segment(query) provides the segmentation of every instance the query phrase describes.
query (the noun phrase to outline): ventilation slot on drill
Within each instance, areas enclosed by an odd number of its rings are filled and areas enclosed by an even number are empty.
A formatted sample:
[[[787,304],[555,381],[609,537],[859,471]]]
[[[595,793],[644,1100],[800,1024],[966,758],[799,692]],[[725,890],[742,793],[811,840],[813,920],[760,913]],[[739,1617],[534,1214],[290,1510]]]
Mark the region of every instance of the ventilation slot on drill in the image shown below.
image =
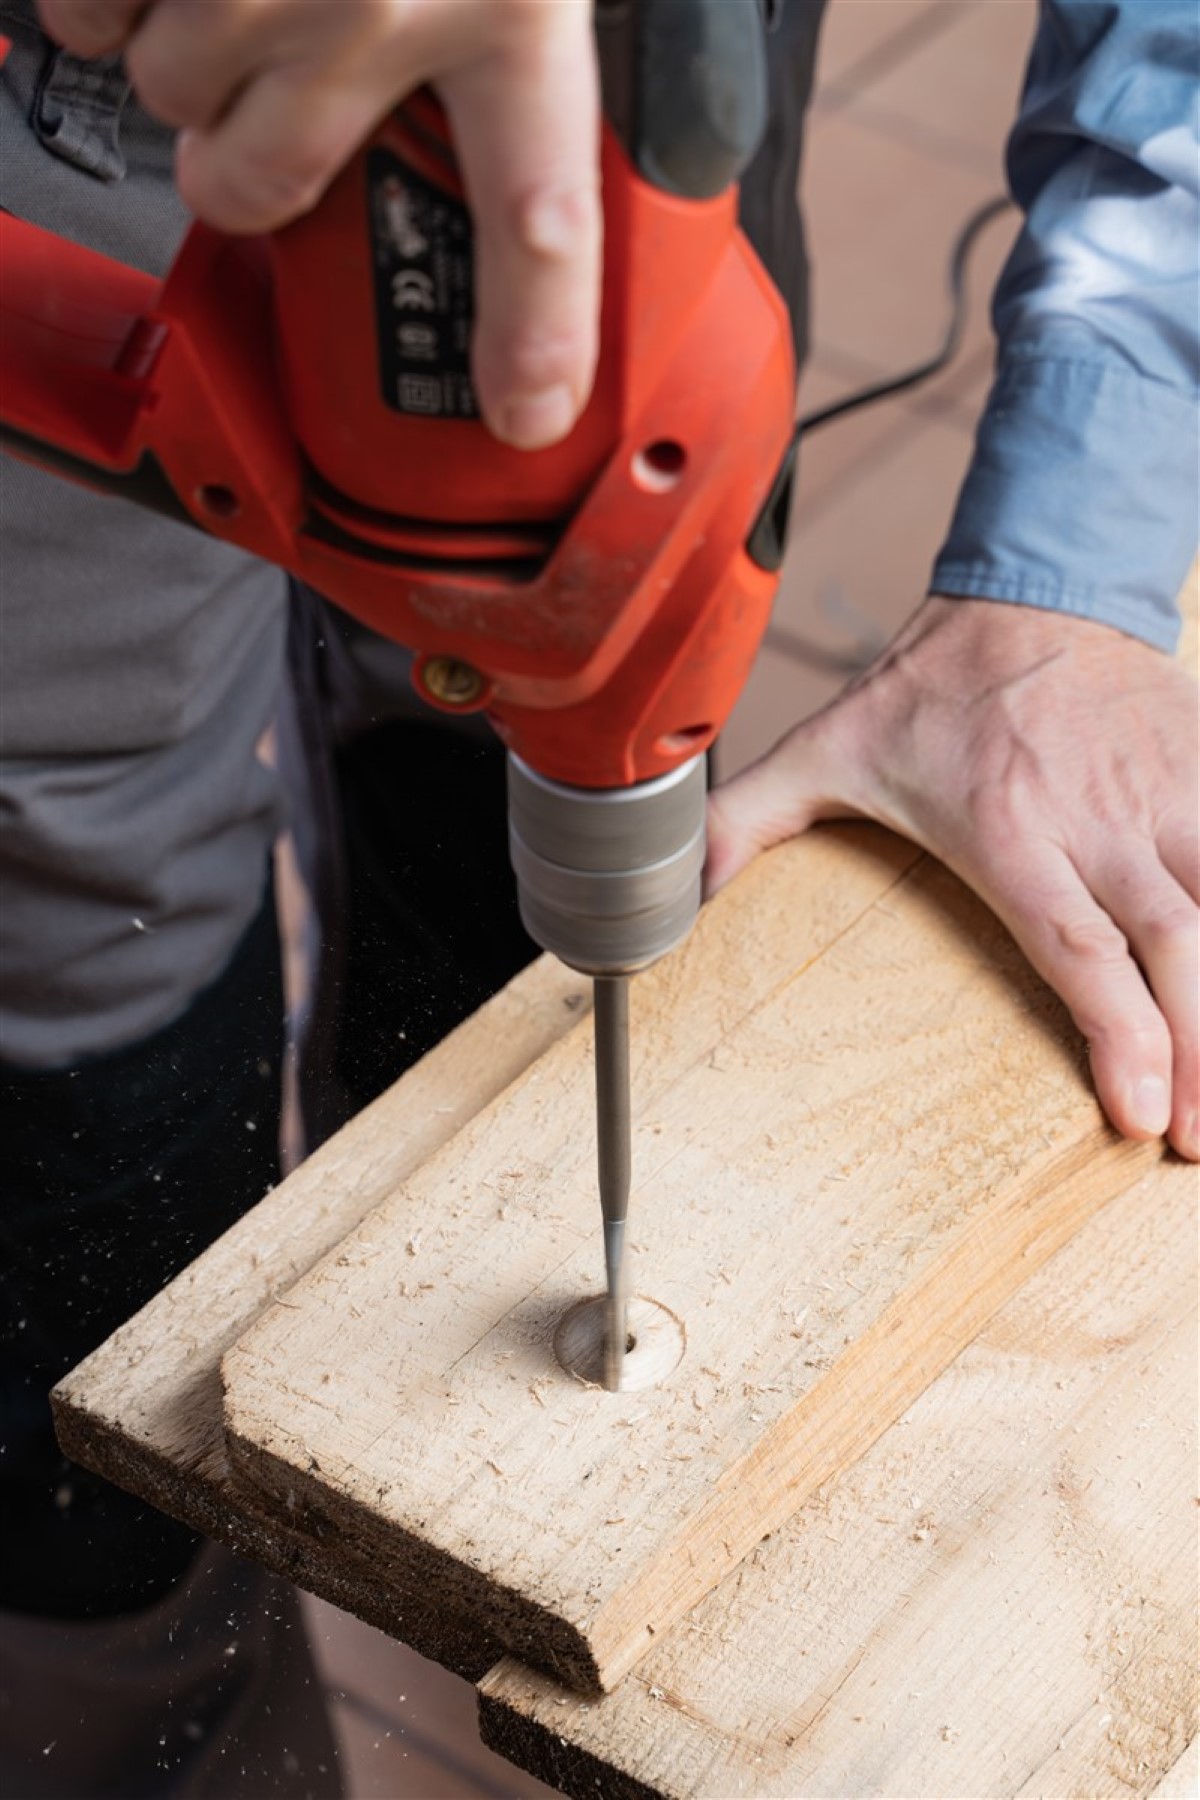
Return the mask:
[[[533,581],[540,575],[561,537],[566,521],[441,523],[384,512],[365,506],[341,493],[310,467],[306,483],[311,507],[303,530],[306,537],[370,562],[419,571],[487,575],[517,583]]]

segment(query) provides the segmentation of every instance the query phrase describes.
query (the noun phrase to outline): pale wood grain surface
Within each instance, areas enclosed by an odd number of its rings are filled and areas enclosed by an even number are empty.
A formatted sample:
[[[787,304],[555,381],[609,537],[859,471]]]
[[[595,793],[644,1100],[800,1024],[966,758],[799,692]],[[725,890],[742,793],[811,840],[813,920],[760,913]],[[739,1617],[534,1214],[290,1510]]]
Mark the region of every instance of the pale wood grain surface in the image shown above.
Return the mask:
[[[599,1253],[593,1161],[590,1032],[572,1033],[415,1174],[247,1333],[225,1357],[227,1444],[240,1480],[325,1538],[340,1535],[388,1581],[426,1584],[516,1653],[581,1688],[614,1686],[662,1635],[817,1487],[862,1453],[963,1348],[1016,1287],[1160,1152],[1119,1142],[1100,1119],[1073,1029],[992,916],[941,867],[920,857],[899,875],[876,852],[843,848],[823,901],[796,880],[799,845],[765,858],[733,906],[716,906],[636,1014],[634,1283],[685,1323],[688,1352],[661,1387],[615,1397],[578,1385],[555,1364],[549,1339],[564,1311],[598,1283]]]
[[[676,1628],[614,1695],[586,1701],[509,1658],[481,1686],[485,1740],[569,1794],[610,1799],[849,1796],[928,1800],[938,1797],[1187,1795],[1196,1729],[1195,1630],[1196,1283],[1194,1171],[1174,1162],[1154,1168],[1094,1220],[1000,1311],[979,1337],[859,1463],[816,1497]]]

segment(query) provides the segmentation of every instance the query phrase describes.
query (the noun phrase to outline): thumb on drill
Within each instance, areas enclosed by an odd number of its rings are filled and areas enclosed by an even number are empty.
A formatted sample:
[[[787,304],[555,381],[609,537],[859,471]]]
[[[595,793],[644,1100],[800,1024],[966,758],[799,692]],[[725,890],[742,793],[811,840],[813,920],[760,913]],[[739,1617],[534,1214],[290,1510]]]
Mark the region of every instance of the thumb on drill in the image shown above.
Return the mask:
[[[708,853],[705,871],[705,896],[711,897],[746,866],[758,853],[802,832],[819,819],[857,816],[857,809],[847,800],[823,715],[798,726],[761,759],[713,791],[708,801]]]

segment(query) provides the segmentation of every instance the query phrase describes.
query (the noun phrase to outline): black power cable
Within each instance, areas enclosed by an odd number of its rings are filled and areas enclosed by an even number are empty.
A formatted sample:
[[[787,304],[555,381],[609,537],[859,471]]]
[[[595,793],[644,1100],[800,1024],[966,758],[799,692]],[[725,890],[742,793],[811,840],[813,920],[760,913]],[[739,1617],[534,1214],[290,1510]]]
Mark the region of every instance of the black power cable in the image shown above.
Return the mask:
[[[951,311],[941,344],[929,359],[892,377],[882,379],[798,418],[792,438],[793,447],[808,434],[865,406],[906,392],[935,376],[951,362],[960,345],[966,319],[966,279],[972,254],[985,227],[1014,204],[1007,195],[996,195],[967,217],[953,245],[946,275]],[[800,634],[771,623],[764,640],[793,657],[827,673],[847,676],[860,672],[873,660],[877,647],[865,648],[860,654],[841,652],[810,642]]]
[[[971,254],[982,232],[992,220],[1014,204],[1006,194],[994,197],[969,216],[954,243],[947,274],[947,282],[951,305],[949,322],[941,345],[932,357],[908,370],[855,391],[798,419],[793,440],[799,440],[815,430],[862,407],[909,390],[938,374],[952,360],[960,345],[966,317],[966,276]]]

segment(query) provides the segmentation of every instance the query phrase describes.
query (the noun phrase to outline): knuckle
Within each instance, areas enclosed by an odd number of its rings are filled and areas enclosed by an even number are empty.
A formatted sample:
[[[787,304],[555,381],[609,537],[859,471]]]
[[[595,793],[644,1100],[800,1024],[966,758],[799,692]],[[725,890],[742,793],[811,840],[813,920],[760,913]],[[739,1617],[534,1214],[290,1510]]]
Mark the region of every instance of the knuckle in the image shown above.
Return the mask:
[[[590,180],[559,187],[541,187],[519,196],[512,202],[510,223],[514,237],[524,250],[550,263],[565,265],[576,264],[589,257],[599,239],[601,217],[598,181]]]
[[[1118,1057],[1123,1063],[1132,1061],[1149,1068],[1169,1068],[1172,1057],[1172,1038],[1169,1026],[1148,994],[1140,1005],[1136,993],[1117,1004],[1101,1005],[1093,995],[1088,997],[1089,1002],[1073,1007],[1073,1016],[1092,1053]]]
[[[1049,918],[1049,926],[1058,949],[1072,959],[1098,970],[1117,965],[1128,959],[1129,949],[1126,937],[1110,918],[1080,917],[1076,914],[1063,914]]]
[[[1010,854],[1013,846],[1029,841],[1044,821],[1044,810],[1039,788],[1026,765],[1026,751],[1020,746],[984,744],[978,752],[977,768],[967,790],[967,810],[978,829],[998,850]]]
[[[264,173],[257,185],[255,196],[272,221],[285,222],[310,210],[320,198],[324,188],[327,171],[323,165],[318,169],[306,164],[297,164]]]
[[[370,46],[386,46],[413,30],[419,15],[419,0],[339,0],[337,14],[343,28],[350,28],[361,41]]]
[[[313,153],[305,154],[302,148],[293,147],[286,162],[274,154],[256,156],[248,153],[218,184],[221,207],[245,223],[245,228],[260,230],[273,228],[308,211],[319,200],[329,172],[326,159]]]
[[[1169,901],[1147,909],[1139,920],[1137,934],[1141,944],[1149,955],[1169,955],[1195,948],[1200,926],[1200,912],[1181,898],[1179,902]]]
[[[539,35],[553,24],[556,5],[560,5],[560,0],[501,0],[493,9],[493,17],[499,34],[525,37],[530,34]]]
[[[131,22],[129,5],[105,0],[76,0],[74,5],[56,5],[50,17],[55,29],[65,45],[77,54],[91,56],[111,53],[119,49],[128,37]]]
[[[485,354],[487,369],[500,385],[521,392],[534,392],[561,381],[573,382],[588,353],[586,336],[576,331],[532,330],[525,324],[494,341]]]
[[[494,0],[486,9],[483,24],[490,53],[502,59],[518,59],[528,66],[561,68],[564,56],[569,64],[586,53],[591,34],[591,0]]]
[[[126,68],[131,83],[139,99],[148,111],[167,125],[178,127],[203,125],[209,121],[210,109],[177,59],[163,54],[151,43],[135,40],[126,53]]]
[[[399,23],[413,22],[435,43],[445,47],[463,43],[468,35],[473,36],[476,48],[490,57],[524,57],[536,52],[545,37],[557,9],[578,5],[580,0],[471,0],[458,0],[456,5],[448,5],[446,0],[383,0],[383,10]]]

